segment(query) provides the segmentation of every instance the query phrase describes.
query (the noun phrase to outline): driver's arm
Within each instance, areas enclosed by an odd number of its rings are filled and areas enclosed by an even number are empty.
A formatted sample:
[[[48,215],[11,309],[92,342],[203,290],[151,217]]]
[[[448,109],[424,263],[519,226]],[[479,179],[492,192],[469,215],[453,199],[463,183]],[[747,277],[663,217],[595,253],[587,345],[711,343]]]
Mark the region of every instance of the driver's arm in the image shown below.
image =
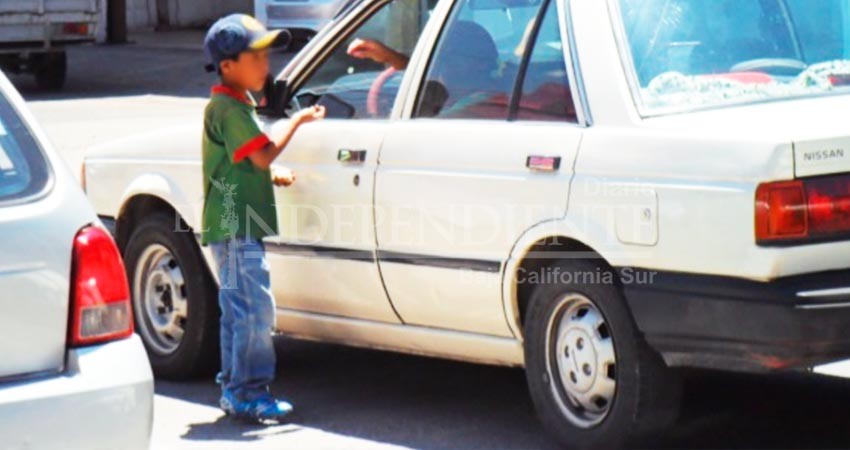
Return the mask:
[[[347,52],[350,56],[360,59],[370,59],[376,62],[389,65],[395,69],[400,71],[406,69],[409,63],[409,57],[387,46],[380,41],[368,39],[355,39],[348,47]]]

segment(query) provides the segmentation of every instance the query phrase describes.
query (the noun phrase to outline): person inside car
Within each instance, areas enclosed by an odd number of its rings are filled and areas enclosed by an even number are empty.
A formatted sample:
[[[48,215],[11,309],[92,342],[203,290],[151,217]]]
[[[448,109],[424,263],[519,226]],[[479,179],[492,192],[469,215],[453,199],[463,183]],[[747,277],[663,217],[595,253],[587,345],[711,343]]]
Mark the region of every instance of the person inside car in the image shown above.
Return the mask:
[[[443,44],[446,58],[438,62],[433,71],[435,75],[432,79],[426,80],[424,92],[417,115],[421,117],[462,117],[472,113],[477,117],[499,117],[507,109],[508,99],[498,86],[500,78],[496,73],[499,66],[499,57],[496,45],[490,34],[479,24],[469,21],[460,21],[452,27]],[[355,39],[348,48],[348,54],[354,58],[371,60],[388,66],[398,71],[405,70],[409,63],[410,57],[403,54],[374,39]],[[451,86],[447,87],[446,80],[451,80]]]

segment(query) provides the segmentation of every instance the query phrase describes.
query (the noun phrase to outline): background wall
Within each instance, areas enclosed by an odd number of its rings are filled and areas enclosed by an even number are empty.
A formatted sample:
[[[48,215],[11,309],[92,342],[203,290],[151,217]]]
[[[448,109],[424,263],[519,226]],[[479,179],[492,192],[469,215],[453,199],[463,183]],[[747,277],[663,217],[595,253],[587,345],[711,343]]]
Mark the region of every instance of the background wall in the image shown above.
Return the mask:
[[[126,0],[127,16],[127,27],[130,32],[154,28],[165,29],[170,29],[205,27],[221,16],[236,12],[254,14],[254,0]],[[97,29],[97,40],[104,43],[106,39],[107,16],[106,11],[107,0],[100,0],[100,7],[101,17]]]
[[[131,31],[136,30],[155,27],[166,28],[175,28],[198,27],[207,25],[219,17],[234,12],[240,12],[253,14],[253,0],[127,0],[128,27]]]

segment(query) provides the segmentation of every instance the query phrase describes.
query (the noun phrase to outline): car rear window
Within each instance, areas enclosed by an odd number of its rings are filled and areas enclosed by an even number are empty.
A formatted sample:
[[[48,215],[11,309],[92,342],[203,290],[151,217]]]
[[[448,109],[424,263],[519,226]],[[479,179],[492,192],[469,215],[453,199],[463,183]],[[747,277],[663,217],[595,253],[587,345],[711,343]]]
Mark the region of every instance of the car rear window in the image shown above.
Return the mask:
[[[635,96],[641,106],[652,114],[726,105],[829,94],[850,94],[850,1],[843,0],[619,0],[621,21],[627,43],[624,49],[636,79]]]
[[[49,168],[41,150],[28,128],[4,94],[0,93],[0,206],[9,202],[26,198],[41,192],[46,185],[49,177]]]

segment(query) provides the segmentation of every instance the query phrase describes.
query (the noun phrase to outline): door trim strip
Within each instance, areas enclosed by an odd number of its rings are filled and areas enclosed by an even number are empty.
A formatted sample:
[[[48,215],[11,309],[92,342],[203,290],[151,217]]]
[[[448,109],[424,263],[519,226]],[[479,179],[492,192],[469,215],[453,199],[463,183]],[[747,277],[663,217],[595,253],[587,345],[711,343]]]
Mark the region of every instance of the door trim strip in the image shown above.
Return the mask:
[[[282,243],[271,241],[263,241],[269,251],[276,254],[287,256],[309,257],[318,258],[338,259],[367,262],[375,263],[375,257],[373,251],[344,248],[309,245],[300,244]]]
[[[269,252],[286,256],[338,259],[366,262],[372,262],[393,263],[424,266],[460,270],[464,270],[494,273],[501,273],[502,263],[498,261],[456,258],[378,250],[377,257],[373,251],[346,248],[286,243],[270,241],[264,241]]]
[[[428,255],[406,253],[378,250],[378,260],[381,262],[426,266],[450,269],[476,271],[492,273],[500,273],[502,265],[500,261],[453,258]]]

